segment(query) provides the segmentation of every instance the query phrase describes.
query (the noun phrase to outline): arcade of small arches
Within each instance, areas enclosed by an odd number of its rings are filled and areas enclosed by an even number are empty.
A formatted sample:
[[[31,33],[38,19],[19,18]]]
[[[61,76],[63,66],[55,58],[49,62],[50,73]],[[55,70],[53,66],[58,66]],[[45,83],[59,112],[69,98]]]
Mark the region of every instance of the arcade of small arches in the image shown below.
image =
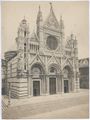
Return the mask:
[[[38,96],[46,94],[55,94],[64,92],[65,93],[72,92],[73,90],[73,83],[74,85],[73,78],[74,80],[73,76],[73,72],[72,68],[68,65],[67,65],[63,68],[62,73],[58,65],[54,64],[51,64],[48,68],[48,69],[47,73],[45,69],[41,64],[37,63],[35,64],[33,64],[31,68],[31,78],[30,78],[32,82],[31,89],[31,95],[34,96]]]

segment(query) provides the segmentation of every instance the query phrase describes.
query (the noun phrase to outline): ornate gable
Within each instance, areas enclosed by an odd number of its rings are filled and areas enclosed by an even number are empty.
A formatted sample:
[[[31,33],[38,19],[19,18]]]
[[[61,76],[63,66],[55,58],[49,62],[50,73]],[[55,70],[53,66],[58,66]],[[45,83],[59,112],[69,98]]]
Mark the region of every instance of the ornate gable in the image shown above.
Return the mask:
[[[67,40],[66,45],[65,47],[69,49],[73,48],[72,47],[72,41],[71,40]]]
[[[62,64],[62,68],[64,68],[66,66],[70,66],[70,68],[74,68],[73,67],[71,62],[68,58],[64,60]]]
[[[51,64],[58,64],[59,66],[59,63],[56,57],[54,56],[52,56],[48,62],[49,66]]]
[[[30,65],[37,63],[39,63],[43,65],[44,66],[45,66],[39,55],[40,54],[37,54],[32,61]]]
[[[39,42],[38,38],[35,32],[34,31],[31,35],[30,40],[31,41],[35,42]]]
[[[52,29],[59,30],[59,24],[57,20],[53,11],[52,4],[51,6],[50,13],[44,24],[44,27],[47,27]]]

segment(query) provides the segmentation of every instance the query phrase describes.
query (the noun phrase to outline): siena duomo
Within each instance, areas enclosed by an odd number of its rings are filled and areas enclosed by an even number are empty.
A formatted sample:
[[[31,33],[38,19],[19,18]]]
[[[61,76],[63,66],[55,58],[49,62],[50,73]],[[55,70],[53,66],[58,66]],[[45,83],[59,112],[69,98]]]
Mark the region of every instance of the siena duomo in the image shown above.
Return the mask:
[[[45,95],[60,94],[64,93],[77,92],[79,89],[79,76],[78,59],[78,55],[77,40],[75,35],[73,34],[72,33],[67,41],[65,40],[64,25],[63,20],[61,15],[59,22],[58,21],[54,13],[54,11],[51,3],[50,5],[50,10],[46,20],[43,20],[43,17],[42,12],[40,6],[37,14],[36,25],[36,32],[30,33],[30,30],[26,19],[25,18],[21,21],[19,26],[18,29],[16,39],[17,50],[15,51],[10,51],[5,53],[7,64],[7,77],[6,75],[7,83],[7,94],[10,89],[11,97],[17,98],[21,98],[31,96],[40,96]],[[64,40],[65,41],[67,42],[65,44]]]

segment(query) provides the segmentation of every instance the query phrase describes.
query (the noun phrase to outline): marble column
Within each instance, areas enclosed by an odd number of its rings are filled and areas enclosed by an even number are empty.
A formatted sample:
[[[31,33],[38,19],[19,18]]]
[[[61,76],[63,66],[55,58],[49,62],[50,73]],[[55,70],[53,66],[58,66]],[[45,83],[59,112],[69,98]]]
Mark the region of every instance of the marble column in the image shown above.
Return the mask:
[[[61,88],[62,88],[61,92],[63,95],[64,91],[64,82],[63,75],[61,75]]]
[[[30,80],[29,71],[27,69],[27,88],[28,98],[30,95]]]
[[[46,77],[47,83],[47,91],[46,95],[49,95],[49,76]]]
[[[31,77],[30,82],[30,96],[33,96],[33,81]]]

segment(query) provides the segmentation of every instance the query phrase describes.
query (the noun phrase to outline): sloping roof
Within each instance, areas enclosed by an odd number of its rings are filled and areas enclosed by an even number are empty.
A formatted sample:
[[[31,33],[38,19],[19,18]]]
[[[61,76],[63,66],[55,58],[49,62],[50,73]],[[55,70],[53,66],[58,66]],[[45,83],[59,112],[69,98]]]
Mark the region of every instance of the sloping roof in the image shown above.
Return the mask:
[[[79,59],[79,66],[80,68],[85,67],[89,67],[89,58],[82,58],[84,59]]]
[[[6,52],[5,53],[5,60],[8,61],[15,57],[17,55],[17,51],[8,51]]]

